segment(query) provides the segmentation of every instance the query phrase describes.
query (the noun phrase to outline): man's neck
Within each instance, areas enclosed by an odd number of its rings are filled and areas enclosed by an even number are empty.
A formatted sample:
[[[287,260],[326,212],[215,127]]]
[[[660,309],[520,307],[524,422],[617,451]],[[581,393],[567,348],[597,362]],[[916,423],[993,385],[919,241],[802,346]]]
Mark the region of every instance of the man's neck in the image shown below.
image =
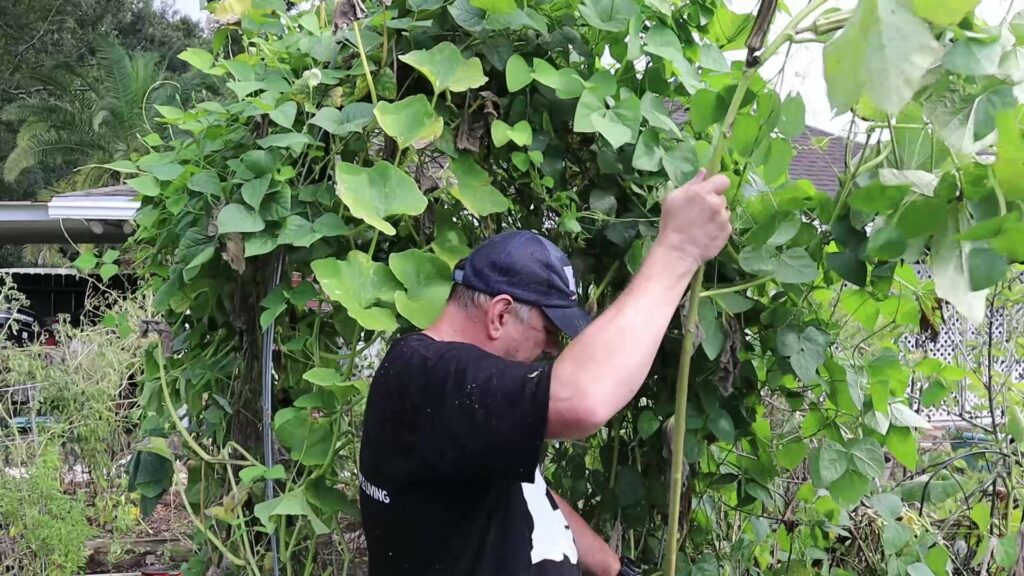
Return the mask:
[[[473,345],[485,350],[489,349],[489,341],[484,333],[484,327],[480,325],[478,321],[462,310],[449,304],[435,323],[422,332],[438,341],[466,343]]]

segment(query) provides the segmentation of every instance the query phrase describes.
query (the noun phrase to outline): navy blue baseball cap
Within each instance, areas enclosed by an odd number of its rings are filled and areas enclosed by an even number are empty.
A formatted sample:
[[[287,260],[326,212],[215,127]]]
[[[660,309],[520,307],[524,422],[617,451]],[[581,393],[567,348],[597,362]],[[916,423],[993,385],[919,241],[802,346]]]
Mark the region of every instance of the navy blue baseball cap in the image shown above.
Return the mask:
[[[507,294],[517,302],[540,307],[550,320],[570,338],[577,336],[590,322],[591,318],[579,305],[574,271],[568,258],[555,244],[538,234],[528,231],[507,231],[488,239],[457,264],[453,273],[454,282],[479,292],[493,296]]]

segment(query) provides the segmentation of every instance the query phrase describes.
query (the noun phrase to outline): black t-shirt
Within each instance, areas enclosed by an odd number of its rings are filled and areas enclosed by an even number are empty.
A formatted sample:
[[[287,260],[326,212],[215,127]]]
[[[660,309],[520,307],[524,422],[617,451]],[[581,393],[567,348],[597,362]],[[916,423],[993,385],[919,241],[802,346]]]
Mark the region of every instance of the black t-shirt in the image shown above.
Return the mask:
[[[369,576],[579,576],[577,551],[569,527],[545,483],[539,468],[548,412],[551,366],[508,361],[468,344],[437,341],[419,332],[395,340],[373,378],[366,407],[360,459],[360,506],[369,551]]]

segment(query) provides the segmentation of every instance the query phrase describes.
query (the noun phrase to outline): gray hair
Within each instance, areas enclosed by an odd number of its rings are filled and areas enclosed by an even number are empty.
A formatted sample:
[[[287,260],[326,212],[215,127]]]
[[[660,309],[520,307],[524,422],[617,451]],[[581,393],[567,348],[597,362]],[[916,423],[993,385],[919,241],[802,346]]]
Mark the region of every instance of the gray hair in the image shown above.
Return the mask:
[[[449,300],[456,303],[459,307],[468,312],[472,312],[475,308],[483,308],[490,304],[494,297],[459,284],[455,284],[451,294]],[[534,307],[530,305],[517,302],[513,300],[511,309],[514,314],[520,321],[525,322],[528,320],[530,312]]]

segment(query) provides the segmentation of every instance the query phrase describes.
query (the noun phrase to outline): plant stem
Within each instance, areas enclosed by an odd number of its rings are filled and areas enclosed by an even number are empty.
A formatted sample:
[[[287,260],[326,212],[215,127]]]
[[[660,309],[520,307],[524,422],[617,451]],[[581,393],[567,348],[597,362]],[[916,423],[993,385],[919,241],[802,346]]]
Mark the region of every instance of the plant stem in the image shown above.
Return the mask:
[[[743,283],[701,292],[701,297],[715,296],[740,291],[766,283],[770,281],[774,278],[772,275],[759,278]]]
[[[370,71],[361,35],[359,22],[357,21],[352,23],[360,58],[365,76],[367,81],[369,91],[372,103],[377,104],[377,98],[374,83]]]
[[[203,533],[206,537],[224,556],[228,560],[234,565],[249,568],[245,561],[231,553],[221,541],[200,521],[191,508],[184,490],[178,486],[174,488],[178,491],[188,515],[193,524],[199,532]]]
[[[667,550],[661,572],[666,575],[675,575],[679,545],[679,520],[683,483],[683,459],[686,425],[686,413],[690,367],[694,349],[699,304],[705,267],[702,263],[691,280],[683,339],[676,385],[675,419],[670,481],[670,496],[667,541]],[[748,65],[741,76],[724,120],[716,137],[711,157],[706,167],[709,176],[720,171],[721,161],[737,115],[750,82],[760,63],[766,61],[795,36],[794,32],[801,22],[825,4],[828,0],[813,0],[795,15],[776,38],[768,45],[756,59],[748,58]]]
[[[703,263],[694,274],[689,287],[689,299],[684,320],[684,332],[677,376],[670,481],[669,521],[667,539],[667,547],[663,568],[663,574],[675,574],[679,544],[679,518],[683,485],[683,456],[686,426],[686,415],[690,367],[694,349],[699,303],[705,267]],[[709,176],[719,172],[722,157],[741,103],[756,68],[746,68],[742,75],[715,143],[712,154],[706,169]]]

